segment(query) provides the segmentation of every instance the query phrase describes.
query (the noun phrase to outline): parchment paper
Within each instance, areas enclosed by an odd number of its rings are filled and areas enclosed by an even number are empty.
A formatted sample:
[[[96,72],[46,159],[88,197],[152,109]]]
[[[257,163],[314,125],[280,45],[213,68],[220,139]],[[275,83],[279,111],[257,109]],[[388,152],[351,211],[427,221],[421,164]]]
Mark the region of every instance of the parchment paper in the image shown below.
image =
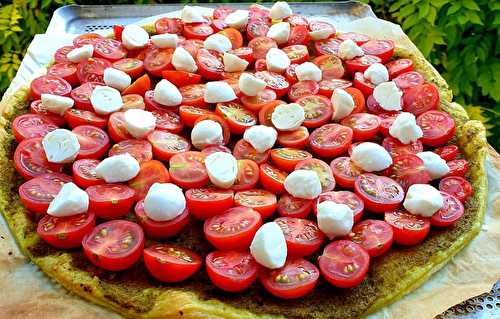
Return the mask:
[[[487,161],[489,188],[487,212],[480,234],[463,250],[456,255],[445,267],[433,275],[425,284],[395,303],[371,316],[370,319],[389,318],[430,318],[467,299],[489,291],[500,276],[500,156],[491,148]],[[119,318],[119,316],[69,293],[58,285],[52,282],[20,253],[4,221],[0,217],[0,318],[24,319],[95,318]],[[70,43],[74,35],[60,34],[62,35],[36,35],[23,62],[22,69],[5,95],[9,95],[31,78],[44,72],[43,65],[50,62],[53,52],[60,46]],[[366,17],[346,25],[336,25],[340,31],[357,31],[379,38],[387,38],[408,45],[409,40],[397,25],[381,20]],[[156,17],[147,19],[154,21]]]

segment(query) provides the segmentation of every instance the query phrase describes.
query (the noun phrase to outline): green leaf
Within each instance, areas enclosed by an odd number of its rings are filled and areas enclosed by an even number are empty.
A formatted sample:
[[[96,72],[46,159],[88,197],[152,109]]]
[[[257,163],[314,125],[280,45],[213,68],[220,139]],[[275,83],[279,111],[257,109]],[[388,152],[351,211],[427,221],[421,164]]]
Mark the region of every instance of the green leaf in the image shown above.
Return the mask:
[[[450,15],[452,15],[457,12],[461,9],[461,6],[459,2],[457,1],[455,2],[454,2],[452,6],[448,9],[447,13],[448,17]]]
[[[472,10],[480,11],[480,9],[479,7],[474,0],[462,0],[462,5],[466,8]]]
[[[420,4],[418,17],[420,18],[424,18],[429,12],[429,10],[430,6],[428,1],[424,1],[424,2]]]

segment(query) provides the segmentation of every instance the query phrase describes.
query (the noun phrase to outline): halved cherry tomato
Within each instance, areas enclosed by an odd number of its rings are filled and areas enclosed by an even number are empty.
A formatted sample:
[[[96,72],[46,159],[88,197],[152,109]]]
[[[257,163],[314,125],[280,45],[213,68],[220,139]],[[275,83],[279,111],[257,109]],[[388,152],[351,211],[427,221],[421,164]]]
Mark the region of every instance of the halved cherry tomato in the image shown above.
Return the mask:
[[[82,245],[82,239],[95,227],[95,216],[93,212],[80,214],[66,217],[55,217],[50,215],[46,215],[38,222],[37,233],[41,238],[52,246],[61,249],[69,249],[78,247]]]
[[[335,34],[336,32],[335,27],[331,24],[325,21],[321,21],[315,20],[314,21],[310,21],[308,26],[310,31],[316,31],[325,30],[329,31],[330,34]]]
[[[269,293],[277,297],[285,299],[293,299],[302,297],[311,291],[316,285],[319,278],[319,271],[315,265],[306,260],[301,258],[290,260],[288,260],[283,267],[276,269],[267,269],[263,267],[259,269],[259,280]]]
[[[369,96],[372,95],[375,88],[375,85],[365,78],[363,73],[361,72],[356,72],[354,76],[353,82],[354,86],[355,87],[361,91],[365,96]]]
[[[277,97],[275,91],[269,89],[265,89],[261,91],[255,96],[249,96],[243,95],[240,99],[244,107],[251,112],[258,113],[262,108],[266,106],[270,103],[275,101]]]
[[[176,134],[182,131],[184,125],[179,115],[173,112],[165,110],[165,111],[156,110],[152,112],[156,119],[156,125],[155,130],[164,130]]]
[[[381,256],[390,249],[393,241],[393,231],[391,226],[387,223],[381,220],[367,219],[354,225],[351,232],[347,238],[352,241],[362,246],[368,253],[372,257]]]
[[[205,49],[200,49],[197,54],[196,58],[196,62],[198,67],[198,71],[201,76],[207,80],[222,80],[224,71],[224,66],[221,60],[219,59],[218,52],[214,51],[210,51]]]
[[[308,30],[307,25],[296,25],[291,27],[290,33],[287,44],[290,45],[307,45],[309,42],[310,38]]]
[[[393,79],[394,83],[401,89],[405,89],[418,86],[424,84],[425,80],[421,74],[415,71],[413,71],[409,72],[403,73]]]
[[[42,145],[42,138],[32,138],[30,139],[26,139],[19,143],[14,153],[14,166],[17,172],[25,179],[30,179],[36,176],[41,175],[46,173],[61,172],[63,168],[63,164],[50,163],[47,159],[45,152]]]
[[[189,209],[191,215],[198,219],[203,220],[210,218],[234,206],[234,190],[229,190],[213,188],[191,188],[185,192],[187,206]]]
[[[270,154],[270,150],[265,151],[267,152],[261,153],[257,152],[253,146],[249,143],[243,139],[240,139],[235,145],[233,149],[233,154],[235,158],[239,160],[246,159],[251,160],[260,165],[268,160]]]
[[[217,32],[225,36],[231,41],[232,45],[232,49],[237,49],[243,46],[243,37],[241,33],[241,32],[236,29],[232,28],[226,28],[219,32]]]
[[[370,37],[366,36],[367,35],[351,32],[345,32],[347,33],[342,33],[337,36],[337,38],[343,41],[350,39],[351,40],[355,42],[356,42],[357,45],[360,46],[370,40]]]
[[[322,192],[327,192],[333,190],[335,186],[335,180],[332,173],[330,166],[322,160],[313,158],[298,162],[296,166],[295,165],[295,170],[311,170],[317,173],[321,183],[322,188]]]
[[[192,24],[184,24],[183,35],[188,39],[195,39],[204,40],[209,36],[214,33],[214,31],[210,24],[206,23],[194,23]]]
[[[383,64],[390,60],[394,53],[395,47],[395,43],[391,40],[370,40],[361,45],[361,47],[366,55],[371,55],[379,57],[382,61]]]
[[[351,81],[340,79],[330,79],[328,80],[323,80],[319,82],[319,94],[320,94],[327,97],[331,97],[333,93],[333,91],[337,88],[345,89],[350,87],[353,85]]]
[[[28,113],[17,116],[12,123],[12,132],[17,142],[20,142],[26,139],[37,138],[42,138],[50,132],[58,128],[58,125],[53,121],[51,117],[46,115],[32,114]]]
[[[363,201],[366,209],[370,211],[380,213],[396,209],[399,207],[404,198],[404,192],[401,186],[394,180],[388,177],[380,176],[370,173],[365,173],[356,177],[354,187],[355,192]]]
[[[182,33],[183,27],[183,23],[181,19],[177,18],[172,18],[165,17],[158,19],[155,23],[155,28],[156,34],[162,34],[167,33],[181,35]]]
[[[430,230],[430,219],[415,215],[408,212],[403,209],[398,209],[400,210],[389,211],[385,213],[384,218],[385,222],[392,226],[393,232],[393,241],[403,246],[415,245],[423,241],[427,236]]]
[[[464,177],[468,170],[468,164],[466,160],[462,159],[456,159],[454,160],[448,161],[447,164],[450,170],[446,176],[457,176]]]
[[[249,47],[241,47],[239,48],[230,50],[227,52],[235,55],[242,59],[243,59],[249,62],[250,64],[254,62],[253,54],[253,50]]]
[[[202,264],[202,260],[200,256],[191,250],[169,244],[156,244],[145,249],[144,250],[144,263],[150,274],[159,281],[171,283],[183,281],[192,276],[195,272],[199,270]]]
[[[311,95],[299,98],[296,102],[298,104],[304,109],[305,113],[305,119],[303,125],[308,128],[315,128],[327,123],[331,120],[333,112],[332,103],[329,99],[321,95]]]
[[[284,19],[284,21],[290,23],[291,26],[305,26],[307,27],[309,23],[306,17],[298,14],[293,14]]]
[[[318,154],[320,156],[330,158],[340,155],[346,152],[352,141],[353,132],[351,128],[337,124],[327,124],[315,129],[310,136],[310,146],[314,153]]]
[[[163,70],[162,73],[163,78],[166,79],[173,84],[179,88],[187,85],[198,84],[201,80],[202,76],[195,73],[191,73],[183,71],[171,70]]]
[[[32,80],[30,86],[30,91],[31,97],[35,100],[41,99],[41,94],[50,94],[62,96],[69,96],[71,89],[71,85],[67,81],[60,77],[51,75],[43,75]]]
[[[342,125],[350,127],[353,131],[353,140],[364,141],[372,139],[377,133],[379,129],[381,121],[379,117],[375,115],[367,113],[354,113],[356,114],[351,114],[340,121]]]
[[[302,44],[293,44],[295,45],[290,45],[283,48],[282,50],[288,57],[293,64],[301,64],[307,61],[308,61],[309,57],[307,46]]]
[[[472,195],[473,191],[471,184],[466,180],[462,177],[458,176],[450,176],[442,179],[439,184],[439,189],[440,191],[454,196],[460,200],[463,203]]]
[[[272,39],[265,36],[258,36],[260,37],[256,37],[249,41],[248,46],[249,47],[253,50],[253,56],[255,60],[260,59],[265,59],[267,52],[272,48],[276,48],[278,47],[276,42]]]
[[[208,173],[205,167],[204,162],[206,155],[200,152],[192,151],[188,151],[179,153],[172,156],[169,161],[169,171],[171,180],[178,186],[186,189],[191,188],[200,188],[205,186],[209,181]]]
[[[29,112],[32,114],[42,115],[50,117],[51,121],[58,126],[62,126],[66,124],[66,120],[65,118],[54,113],[48,111],[46,107],[42,104],[41,100],[35,100],[30,103],[30,107]]]
[[[144,140],[128,139],[113,145],[109,151],[109,157],[113,156],[128,153],[133,157],[140,163],[152,160],[153,156],[153,150],[152,146],[149,142]]]
[[[56,63],[69,62],[70,62],[67,57],[67,54],[72,51],[75,47],[73,46],[64,46],[60,48],[54,53],[54,59]]]
[[[363,56],[354,58],[354,59],[349,60],[345,61],[345,63],[346,69],[349,74],[353,75],[357,72],[363,72],[371,65],[377,63],[382,63],[382,61],[379,57],[371,55],[365,55]]]
[[[94,44],[94,56],[100,58],[106,59],[112,62],[119,60],[123,58],[127,55],[127,51],[122,45],[121,41],[110,39],[105,38],[98,41]]]
[[[71,108],[65,112],[64,117],[67,122],[69,127],[73,129],[78,126],[86,125],[90,125],[97,128],[105,129],[108,123],[108,118],[102,117],[95,113],[90,111]]]
[[[145,95],[147,91],[151,89],[151,81],[148,75],[149,74],[145,74],[140,77],[136,79],[133,83],[122,92],[122,95],[137,94],[143,96]]]
[[[296,198],[285,192],[280,198],[278,202],[277,209],[279,215],[283,217],[287,217],[306,218],[310,213],[312,209],[313,205],[313,200],[307,199]]]
[[[225,291],[232,292],[238,292],[244,290],[254,283],[257,278],[258,265],[252,256],[249,252],[229,251],[215,251],[207,254],[205,261],[207,273],[212,283],[217,287]]]
[[[76,159],[92,158],[99,159],[105,155],[110,146],[110,140],[108,134],[103,130],[97,127],[89,125],[82,125],[74,128],[72,131],[76,136],[78,140],[80,145],[80,149]]]
[[[353,210],[354,218],[354,223],[360,220],[364,212],[364,202],[359,196],[354,193],[350,191],[329,191],[321,194],[318,197],[314,202],[313,207],[313,212],[317,215],[317,205],[325,201],[331,201],[338,204],[344,204],[348,206]]]
[[[84,189],[90,187],[88,186],[103,184],[105,183],[104,179],[97,177],[95,170],[100,161],[96,159],[81,159],[75,161],[72,166],[72,171],[75,184]]]
[[[280,98],[286,94],[288,90],[290,85],[286,79],[281,75],[273,72],[265,71],[255,72],[255,77],[262,80],[266,82],[267,86],[266,87],[276,92],[277,98]]]
[[[300,126],[297,130],[291,131],[283,131],[278,133],[277,141],[281,146],[286,147],[301,149],[305,148],[309,142],[309,132],[305,126]]]
[[[396,117],[401,113],[396,111],[397,112],[388,112],[377,114],[377,116],[381,119],[379,131],[385,136],[390,136],[389,132],[389,128],[391,127]]]
[[[350,288],[359,285],[364,279],[369,268],[370,260],[370,256],[362,246],[354,242],[347,240],[337,240],[326,246],[322,255],[318,258],[319,266],[323,278],[333,285],[340,288]]]
[[[179,43],[179,46],[185,48],[195,59],[198,52],[198,50],[204,48],[204,43],[202,40],[196,39],[188,39]]]
[[[323,55],[314,59],[313,62],[315,64],[322,70],[322,80],[341,79],[344,75],[345,71],[341,59],[334,55]]]
[[[292,258],[308,256],[313,254],[318,250],[325,239],[325,235],[320,230],[315,222],[306,219],[291,217],[280,217],[273,220],[279,225],[283,232],[287,246],[287,258]]]
[[[215,247],[219,250],[225,251],[236,250],[247,250],[255,234],[262,224],[262,216],[256,211],[247,207],[233,207],[220,214],[205,220],[204,225],[204,231],[206,239]]]
[[[155,157],[161,160],[165,161],[170,160],[174,156],[188,151],[191,149],[191,145],[188,140],[181,136],[176,134],[165,131],[155,130],[148,135],[147,139],[152,146],[152,152]]]
[[[171,220],[165,221],[157,221],[152,219],[145,213],[144,206],[144,199],[137,202],[134,210],[136,218],[138,222],[141,226],[146,234],[150,237],[157,239],[164,239],[172,237],[176,235],[180,232],[185,228],[189,221],[189,211],[187,208],[183,210],[183,212]]]
[[[421,85],[409,88],[404,91],[403,97],[404,101],[403,106],[403,111],[412,113],[416,116],[418,116],[429,110],[437,110],[439,103],[439,92],[436,85],[430,83],[426,83]]]
[[[118,142],[129,139],[134,139],[128,132],[125,126],[124,121],[125,123],[124,116],[124,112],[115,112],[110,115],[108,122],[108,132],[110,137],[114,142]]]
[[[81,84],[88,82],[93,82],[104,83],[103,76],[105,69],[111,67],[112,65],[110,61],[100,58],[90,58],[87,60],[85,60],[79,63],[77,67],[77,75],[79,80]]]
[[[339,47],[342,41],[336,38],[329,38],[329,39],[317,41],[314,42],[314,46],[317,54],[317,56],[325,55],[329,55],[338,56],[338,53]]]
[[[350,94],[354,101],[355,105],[354,109],[353,109],[352,113],[359,113],[366,112],[365,101],[365,100],[364,96],[360,90],[354,87],[349,87],[344,89],[348,94]]]
[[[144,245],[144,234],[140,226],[133,222],[122,220],[113,220],[101,224],[97,226],[83,238],[82,244],[84,252],[87,257],[94,265],[110,271],[118,271],[126,269],[130,267],[138,261],[142,253]]]
[[[218,19],[223,19],[227,17],[230,14],[235,11],[235,9],[228,6],[222,5],[216,8],[213,13],[213,18]]]
[[[189,85],[179,88],[179,90],[182,96],[182,105],[189,105],[203,108],[207,106],[207,104],[204,100],[205,84],[192,84],[194,85]]]
[[[312,155],[309,152],[302,150],[291,148],[277,148],[271,150],[271,158],[274,163],[278,168],[287,172],[293,171],[298,163],[304,160],[312,159]]]
[[[400,184],[405,192],[406,192],[411,185],[418,184],[427,184],[432,180],[424,165],[424,161],[416,155],[410,154],[403,154],[405,155],[400,155],[393,158],[393,164],[387,169],[386,174]]]
[[[440,156],[440,157],[446,161],[450,161],[455,159],[458,155],[459,154],[459,150],[458,146],[454,145],[448,145],[441,147],[434,150],[434,152]]]
[[[213,112],[206,109],[188,105],[181,105],[179,109],[179,114],[181,122],[188,127],[192,128],[199,117],[206,114],[214,114]]]
[[[126,73],[133,78],[136,78],[144,72],[144,62],[136,58],[125,58],[114,62],[112,65],[113,67]]]
[[[238,172],[236,179],[232,187],[233,190],[238,191],[247,190],[251,189],[255,187],[259,180],[259,167],[254,161],[247,159],[241,159],[237,160]]]
[[[201,116],[195,121],[195,125],[199,122],[205,120],[211,120],[216,122],[220,124],[222,128],[223,134],[223,143],[226,144],[229,142],[230,138],[230,129],[228,124],[221,116],[214,114],[206,114]]]
[[[18,190],[21,201],[27,209],[33,212],[41,214],[46,214],[48,208],[50,203],[55,197],[57,195],[64,184],[72,181],[71,177],[67,175],[59,173],[46,173],[35,177],[32,179],[23,183]]]
[[[200,151],[203,153],[207,156],[216,152],[221,152],[232,153],[232,151],[227,147],[223,145],[207,145]]]
[[[57,63],[53,65],[48,69],[47,74],[49,75],[56,76],[62,78],[67,81],[70,85],[77,85],[79,82],[77,75],[77,68],[75,63],[69,62],[64,62],[60,63]]]
[[[217,103],[215,111],[218,115],[222,117],[226,120],[230,130],[234,134],[243,134],[247,128],[257,124],[257,117],[251,112],[245,109],[241,104],[234,102],[227,102],[223,103]]]
[[[277,206],[277,202],[276,195],[266,190],[258,189],[250,189],[248,190],[239,191],[235,194],[234,201],[236,206],[241,206],[251,208],[258,212],[262,217],[264,219],[270,217],[275,211]]]
[[[269,30],[269,25],[263,20],[256,19],[258,20],[253,20],[248,22],[246,29],[246,34],[249,41],[250,41],[256,38],[262,37],[266,37],[267,33]]]
[[[114,38],[119,41],[122,41],[122,33],[124,29],[124,26],[122,25],[113,25],[113,30]]]
[[[443,206],[435,213],[431,216],[430,220],[431,226],[444,227],[450,226],[454,224],[463,216],[464,212],[464,207],[460,199],[451,194],[441,191],[441,194],[443,198]]]
[[[172,63],[172,57],[175,49],[169,48],[153,48],[146,53],[144,60],[144,67],[147,72],[152,76],[157,77],[162,77],[162,71],[166,70],[173,69]]]
[[[356,176],[360,175],[363,171],[352,162],[349,157],[337,157],[331,162],[330,166],[333,175],[337,184],[342,187],[351,189],[354,188],[354,183]]]
[[[96,86],[102,85],[102,83],[96,82],[87,82],[72,90],[70,96],[75,102],[74,108],[90,111],[95,111],[90,101],[90,97],[93,90]]]
[[[88,44],[94,45],[103,38],[103,36],[96,33],[86,33],[80,35],[73,39],[73,44],[75,47],[79,47]]]
[[[137,176],[132,179],[128,182],[128,186],[135,190],[135,200],[137,201],[142,199],[146,196],[148,192],[150,187],[155,183],[168,183],[170,180],[169,174],[167,169],[160,161],[156,160],[149,160],[141,163],[139,172]]]
[[[285,71],[284,75],[286,79],[289,83],[291,85],[298,82],[298,79],[296,74],[296,70],[295,70],[298,65],[299,64],[290,64],[290,65]]]
[[[390,154],[393,158],[400,155],[411,154],[415,154],[419,153],[423,151],[423,146],[420,140],[408,144],[404,144],[395,138],[389,136],[383,139],[382,145]]]
[[[391,79],[393,79],[398,76],[404,73],[413,71],[413,61],[410,59],[406,59],[402,58],[404,59],[398,59],[391,61],[386,64],[386,68],[388,69],[389,77]]]
[[[92,185],[85,190],[89,197],[89,211],[93,211],[96,215],[98,217],[105,219],[117,219],[126,215],[133,205],[135,193],[134,189],[122,184],[100,184],[98,185]]]
[[[435,147],[440,146],[445,144],[454,136],[456,128],[454,119],[447,113],[440,111],[435,110],[431,110],[421,114],[417,118],[417,123],[421,128],[423,132],[423,136],[420,141],[426,145]]]
[[[300,81],[291,85],[291,86],[288,92],[288,97],[291,102],[295,102],[299,99],[306,96],[314,95],[318,94],[319,90],[319,86],[317,82],[309,80],[305,80],[307,81]]]
[[[260,165],[259,173],[261,185],[267,190],[274,193],[279,194],[285,192],[284,183],[286,176],[289,174],[266,163]]]
[[[378,102],[377,102],[373,96],[374,95],[371,95],[367,97],[366,102],[367,109],[368,109],[370,113],[378,115],[386,112],[386,110],[382,108]],[[403,98],[401,98],[401,103],[403,103]]]
[[[259,112],[258,119],[259,117],[259,122],[261,125],[272,126],[273,126],[271,119],[272,114],[277,106],[282,104],[286,104],[286,103],[280,100],[276,100],[270,102],[261,108]]]

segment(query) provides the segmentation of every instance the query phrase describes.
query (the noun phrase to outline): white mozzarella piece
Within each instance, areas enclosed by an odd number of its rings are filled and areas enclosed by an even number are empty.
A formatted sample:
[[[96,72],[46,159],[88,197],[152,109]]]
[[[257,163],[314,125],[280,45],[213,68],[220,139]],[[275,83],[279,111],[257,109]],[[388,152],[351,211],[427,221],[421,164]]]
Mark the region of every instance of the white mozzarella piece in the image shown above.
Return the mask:
[[[381,83],[389,81],[389,76],[387,68],[382,64],[380,63],[375,63],[371,65],[364,71],[364,78],[370,81],[372,84],[377,85]]]
[[[358,145],[354,148],[352,152],[351,159],[354,163],[362,169],[367,172],[374,172],[383,170],[389,167],[392,163],[392,159],[390,155],[385,148],[378,144],[370,142],[363,142]]]
[[[232,45],[231,41],[227,37],[222,34],[218,33],[216,33],[211,35],[205,39],[204,44],[205,49],[209,49],[217,51],[223,53],[228,51],[232,49]]]
[[[272,72],[281,73],[283,72],[290,66],[291,62],[289,58],[285,52],[280,49],[276,48],[272,48],[267,52],[266,57],[266,62],[267,70]]]
[[[204,101],[208,103],[220,103],[227,102],[237,99],[236,95],[234,91],[228,83],[224,81],[215,81],[206,83],[206,86],[204,96]]]
[[[179,42],[179,38],[177,34],[163,33],[165,34],[161,34],[153,35],[151,38],[152,43],[157,47],[160,48],[176,48]]]
[[[291,15],[292,15],[292,10],[288,3],[285,1],[278,1],[273,4],[273,5],[270,10],[270,17],[275,20],[278,20],[283,19]]]
[[[430,151],[422,152],[415,154],[423,160],[425,169],[429,174],[432,180],[438,179],[444,176],[449,173],[449,167],[444,159],[442,159],[439,155],[435,153]]]
[[[218,122],[211,120],[203,120],[195,124],[191,132],[191,141],[194,146],[198,149],[202,149],[208,145],[223,145],[223,131],[221,126]]]
[[[146,30],[141,27],[137,25],[126,25],[122,32],[122,43],[124,47],[131,50],[135,49],[139,49],[144,47],[148,44],[149,40],[149,35]]]
[[[415,116],[411,113],[407,112],[401,112],[395,119],[392,124],[389,128],[389,132],[391,136],[397,139],[404,144],[408,144],[416,141],[423,136],[423,132],[421,128],[417,125]]]
[[[156,102],[166,106],[176,106],[182,104],[182,96],[180,92],[176,86],[167,80],[163,79],[155,86],[154,94],[153,99]]]
[[[295,72],[299,81],[304,81],[309,80],[317,82],[321,81],[322,77],[322,72],[320,68],[318,66],[311,62],[305,62],[296,67]]]
[[[51,201],[47,210],[47,214],[57,217],[64,217],[71,216],[87,212],[89,205],[89,197],[87,193],[72,182],[64,184],[54,199]]]
[[[197,71],[198,70],[197,65],[194,59],[190,53],[185,49],[182,47],[177,47],[175,50],[171,60],[172,64],[176,70],[189,72],[193,73]]]
[[[215,186],[226,189],[231,187],[234,183],[236,179],[238,171],[237,160],[232,154],[224,152],[216,152],[209,155],[205,158],[205,166],[210,180]]]
[[[80,47],[78,47],[69,52],[67,55],[68,60],[74,63],[78,63],[86,60],[93,56],[94,47],[90,44],[87,44]]]
[[[90,97],[90,101],[96,113],[102,115],[106,115],[117,111],[121,109],[123,105],[123,101],[120,92],[114,88],[107,86],[96,86],[92,92]]]
[[[334,237],[347,235],[351,232],[354,222],[354,214],[352,209],[348,206],[344,204],[338,204],[332,201],[325,201],[317,204],[317,219],[319,228],[331,241]]]
[[[355,103],[351,95],[341,88],[336,88],[333,93],[331,99],[333,107],[333,115],[332,119],[335,121],[339,121],[349,115],[353,111],[355,107]]]
[[[43,107],[47,109],[49,112],[57,114],[62,116],[68,109],[72,108],[74,104],[74,100],[70,98],[51,94],[41,94],[41,100]]]
[[[223,59],[224,67],[224,71],[227,72],[241,72],[245,70],[248,66],[249,62],[233,54],[226,52],[224,52]]]
[[[42,141],[42,145],[46,155],[48,161],[52,163],[70,163],[74,161],[80,150],[80,145],[77,136],[72,132],[66,129],[57,129],[50,132],[44,137]]]
[[[174,219],[183,213],[186,207],[186,200],[181,188],[174,184],[170,183],[154,183],[150,188],[144,200],[144,211],[147,216],[153,220],[158,222],[169,221]]]
[[[439,190],[428,184],[412,184],[409,188],[406,195],[403,205],[407,211],[411,213],[416,215],[420,215],[426,217],[430,217],[441,208],[443,207],[443,198]]]
[[[256,125],[249,128],[244,132],[243,139],[252,145],[259,153],[263,153],[269,149],[273,147],[277,139],[277,131],[272,127],[267,126],[263,125]]]
[[[334,29],[330,28],[323,28],[321,29],[309,32],[309,34],[310,38],[315,41],[328,39],[334,32]]]
[[[246,26],[248,22],[249,15],[249,11],[247,10],[236,10],[225,17],[224,21],[227,25],[233,28],[240,29]]]
[[[125,127],[130,134],[134,137],[138,139],[143,138],[153,131],[156,125],[156,118],[151,112],[139,109],[131,109],[124,112],[124,123]]]
[[[290,24],[287,22],[278,22],[280,23],[273,24],[269,29],[266,35],[268,37],[276,41],[276,43],[281,44],[287,43],[290,35]]]
[[[255,96],[260,92],[264,90],[266,86],[266,82],[262,80],[257,78],[253,75],[248,73],[244,73],[240,75],[239,82],[239,87],[242,93],[243,92],[245,95],[250,96]]]
[[[132,156],[128,153],[112,156],[105,159],[98,164],[95,169],[96,175],[106,181],[106,183],[110,183],[125,182],[130,180],[135,177],[139,173],[140,167],[138,161]]]
[[[112,68],[106,68],[104,71],[103,77],[104,81],[107,86],[112,87],[120,91],[122,91],[125,89],[129,86],[130,86],[132,80],[130,76],[126,73],[120,70]]]
[[[303,108],[299,104],[295,103],[287,104],[278,105],[274,110],[271,116],[271,121],[275,128],[281,131],[292,131],[298,129],[305,120],[305,112]]]
[[[339,45],[338,54],[339,57],[344,60],[349,60],[364,55],[364,52],[353,40],[349,39],[344,41]]]
[[[185,23],[199,23],[206,22],[206,19],[204,18],[202,13],[200,9],[196,7],[186,5],[181,12],[181,20]]]
[[[255,235],[250,246],[250,251],[252,255],[259,264],[265,267],[272,269],[283,267],[285,263],[287,255],[287,248],[285,238],[281,227],[275,222],[268,222],[261,226]]]
[[[403,93],[396,85],[392,80],[388,82],[384,82],[376,86],[374,90],[373,95],[374,99],[378,102],[381,108],[388,111],[398,111],[402,109],[401,100]]]
[[[287,192],[293,196],[298,198],[309,199],[313,199],[319,196],[322,192],[321,183],[317,173],[311,170],[299,170],[294,171],[287,176],[284,183],[284,186]]]

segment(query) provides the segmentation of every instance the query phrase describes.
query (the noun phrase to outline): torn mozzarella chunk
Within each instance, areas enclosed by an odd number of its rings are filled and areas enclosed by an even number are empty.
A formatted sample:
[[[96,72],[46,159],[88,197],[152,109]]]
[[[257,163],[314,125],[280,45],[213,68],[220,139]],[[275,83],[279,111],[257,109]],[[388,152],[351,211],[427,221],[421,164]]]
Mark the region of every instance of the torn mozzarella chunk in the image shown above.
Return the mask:
[[[261,226],[255,234],[250,247],[250,251],[256,262],[265,267],[272,269],[283,267],[285,263],[287,255],[287,246],[283,232],[280,226],[275,222],[268,222]]]
[[[387,111],[398,111],[402,109],[401,100],[403,93],[396,85],[392,80],[388,82],[384,82],[376,86],[373,92],[373,96],[376,101],[380,106],[383,109]]]
[[[106,183],[112,183],[125,182],[130,180],[134,178],[139,173],[140,167],[138,161],[132,156],[128,153],[112,156],[105,159],[98,164],[95,169],[96,175],[106,181]]]
[[[232,49],[232,44],[228,37],[227,37],[222,34],[216,33],[207,37],[204,42],[204,48],[214,50],[219,52],[222,53],[226,52]]]
[[[301,126],[305,119],[305,112],[303,108],[299,104],[295,103],[287,104],[278,105],[274,110],[271,116],[271,121],[275,128],[281,131],[292,131],[297,129]]]
[[[41,94],[41,102],[43,107],[48,111],[62,116],[68,109],[72,108],[74,104],[74,100],[68,97],[59,96],[57,95],[49,94],[43,93],[45,94]]]
[[[182,104],[182,96],[180,92],[176,86],[167,80],[163,79],[156,85],[154,92],[153,100],[158,103],[167,106],[176,106]]]
[[[322,190],[321,183],[317,173],[311,170],[303,170],[299,169],[294,171],[287,176],[284,183],[284,187],[289,194],[295,197],[305,199],[313,199],[317,197],[321,194]]]
[[[259,79],[253,75],[248,73],[244,73],[240,75],[239,82],[239,87],[242,93],[243,93],[248,96],[255,96],[266,88],[266,82],[260,79]]]
[[[224,52],[223,59],[224,67],[224,71],[227,72],[241,72],[245,70],[249,64],[249,62],[233,54],[226,52]]]
[[[277,42],[275,43],[282,44],[287,43],[290,35],[290,24],[287,22],[278,22],[280,23],[273,24],[269,29],[266,35],[269,39],[270,38]]]
[[[160,48],[176,48],[180,41],[179,42],[179,37],[177,34],[163,33],[165,34],[161,34],[153,35],[151,38],[152,43],[157,47]]]
[[[90,101],[96,113],[102,115],[106,115],[117,111],[121,109],[123,105],[123,101],[121,95],[119,91],[111,87],[107,86],[98,86],[93,89],[90,97]]]
[[[124,112],[124,123],[125,127],[130,134],[134,137],[138,139],[143,138],[153,131],[156,125],[156,117],[150,112],[144,110],[138,109],[131,109]]]
[[[256,125],[249,128],[244,132],[243,139],[249,143],[254,147],[257,152],[262,153],[273,147],[277,139],[277,131],[272,127],[267,126],[263,125]]]
[[[391,136],[397,139],[404,144],[408,144],[416,141],[423,136],[423,132],[421,128],[417,125],[415,116],[411,113],[407,112],[401,112],[395,119],[392,124],[389,128],[389,132]]]
[[[228,83],[224,81],[215,81],[206,83],[206,86],[204,96],[204,101],[208,103],[218,103],[227,102],[237,99],[236,95],[234,91]]]
[[[372,84],[377,85],[381,83],[389,81],[389,76],[387,68],[382,64],[380,63],[375,63],[371,65],[364,71],[364,78],[370,81]]]
[[[347,235],[351,232],[354,222],[354,217],[353,210],[345,204],[339,204],[332,201],[325,201],[317,204],[317,219],[319,228],[331,241],[334,237]]]
[[[428,184],[412,184],[408,189],[403,205],[407,211],[411,213],[416,215],[420,215],[426,217],[430,217],[436,212],[443,206],[443,198],[439,190]]]
[[[273,4],[273,5],[270,10],[270,17],[275,20],[279,20],[283,19],[292,15],[292,10],[288,3],[285,1],[278,1]]]
[[[74,49],[67,54],[67,57],[70,62],[77,63],[84,61],[92,57],[93,55],[94,49],[93,45],[89,44],[87,44],[80,47],[78,47]]]
[[[170,183],[154,183],[149,189],[144,201],[144,213],[152,220],[160,222],[169,221],[174,219],[183,213],[186,207],[186,200],[181,188],[174,184]]]
[[[374,172],[383,170],[389,167],[392,163],[392,159],[390,155],[385,148],[378,144],[370,142],[362,142],[354,148],[352,152],[351,159],[354,163],[362,169],[367,172]]]
[[[176,70],[188,72],[193,73],[197,71],[198,70],[197,65],[194,59],[190,53],[185,49],[184,48],[179,46],[175,50],[172,56],[172,61],[171,59],[172,64]]]
[[[107,86],[112,87],[120,91],[122,91],[128,87],[129,86],[130,86],[132,80],[130,76],[126,73],[120,70],[112,68],[107,68],[104,70],[103,77],[104,81]]]
[[[87,212],[89,205],[89,197],[87,193],[72,182],[70,182],[63,185],[58,193],[52,201],[51,201],[47,210],[47,214],[52,216],[59,217],[64,217],[71,216]]]
[[[311,62],[304,62],[296,67],[295,70],[296,75],[299,81],[304,81],[309,80],[313,81],[318,82],[322,80],[322,72],[320,68],[318,66]]]
[[[350,60],[356,57],[363,56],[364,52],[353,40],[349,39],[344,41],[339,45],[338,54],[338,56],[343,60]]]
[[[205,166],[210,180],[215,186],[226,189],[231,187],[236,180],[238,169],[237,160],[232,154],[224,152],[216,152],[209,155],[205,158]]]
[[[191,132],[191,141],[194,146],[198,149],[202,149],[208,145],[223,145],[223,131],[221,126],[218,122],[211,120],[203,120],[197,123],[196,123]]]
[[[248,22],[249,15],[249,11],[247,10],[236,10],[225,17],[224,22],[229,26],[233,28],[240,29],[246,26]]]
[[[266,57],[266,62],[267,70],[272,72],[281,73],[283,72],[290,66],[291,62],[289,58],[285,52],[280,49],[276,48],[272,48],[267,52]]]
[[[185,5],[181,12],[181,20],[185,23],[201,23],[206,22],[206,20],[203,16],[202,12],[201,11],[198,7],[189,6]]]
[[[441,158],[438,154],[430,151],[421,152],[416,154],[419,158],[423,160],[425,169],[429,174],[432,180],[438,179],[448,174],[450,169],[445,160]]]
[[[355,107],[355,103],[352,96],[342,88],[336,88],[333,93],[331,99],[333,107],[333,115],[332,119],[335,121],[339,121],[347,116],[352,113]]]
[[[46,155],[48,161],[52,163],[70,163],[74,161],[78,154],[80,150],[80,144],[77,137],[73,132],[66,129],[56,129],[46,134],[42,141],[42,145]]]
[[[141,27],[137,25],[128,25],[123,28],[122,34],[122,43],[124,47],[130,50],[144,48],[149,42],[149,35],[146,30]]]

